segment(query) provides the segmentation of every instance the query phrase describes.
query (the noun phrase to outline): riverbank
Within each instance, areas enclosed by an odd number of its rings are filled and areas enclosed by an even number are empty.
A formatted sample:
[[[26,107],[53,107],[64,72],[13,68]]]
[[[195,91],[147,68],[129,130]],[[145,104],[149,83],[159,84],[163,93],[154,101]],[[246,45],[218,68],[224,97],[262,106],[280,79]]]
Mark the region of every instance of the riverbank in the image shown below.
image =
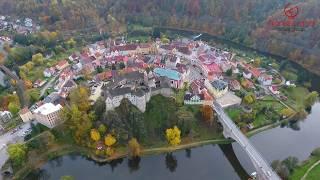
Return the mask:
[[[15,171],[12,179],[22,179],[26,177],[30,173],[34,170],[41,168],[44,164],[53,159],[66,155],[76,153],[74,154],[79,154],[89,158],[97,162],[101,163],[105,163],[110,162],[117,159],[128,157],[128,150],[123,147],[119,147],[117,152],[113,155],[107,158],[97,157],[90,149],[74,145],[57,145],[41,154],[37,154],[36,158],[28,161],[24,164],[22,168],[16,172]],[[224,139],[213,139],[209,140],[206,140],[194,142],[185,143],[175,146],[169,146],[150,148],[146,148],[142,149],[141,156],[147,156],[160,154],[172,152],[180,150],[198,147],[210,144],[227,144],[232,142],[232,140]],[[9,164],[7,163],[3,168]]]

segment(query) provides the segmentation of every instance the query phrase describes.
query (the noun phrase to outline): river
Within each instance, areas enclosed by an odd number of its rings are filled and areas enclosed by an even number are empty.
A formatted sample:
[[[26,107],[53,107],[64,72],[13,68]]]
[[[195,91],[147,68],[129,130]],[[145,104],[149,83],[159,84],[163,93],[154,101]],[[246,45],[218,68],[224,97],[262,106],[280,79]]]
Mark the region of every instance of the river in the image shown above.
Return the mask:
[[[44,165],[39,172],[29,176],[29,179],[35,179],[35,176],[41,179],[49,179],[56,180],[65,175],[73,175],[77,180],[100,179],[124,180],[128,179],[133,180],[160,180],[164,179],[169,180],[174,180],[178,179],[185,180],[190,180],[199,179],[203,180],[224,179],[229,180],[240,179],[245,176],[242,171],[242,167],[249,174],[255,170],[248,156],[237,143],[232,143],[236,158],[232,157],[232,153],[218,145],[207,145],[202,147],[194,148],[189,151],[183,150],[172,153],[172,156],[164,154],[143,157],[139,160],[133,160],[131,161],[126,158],[115,161],[111,163],[100,164],[79,155],[67,155],[53,160]],[[295,156],[301,161],[307,159],[312,150],[320,146],[320,142],[318,138],[320,135],[320,102],[313,106],[311,114],[303,121],[298,122],[298,124],[288,127],[277,127],[258,134],[250,138],[255,147],[261,152],[267,161],[271,162],[278,159],[282,160],[289,156]],[[241,165],[236,160],[240,161]]]

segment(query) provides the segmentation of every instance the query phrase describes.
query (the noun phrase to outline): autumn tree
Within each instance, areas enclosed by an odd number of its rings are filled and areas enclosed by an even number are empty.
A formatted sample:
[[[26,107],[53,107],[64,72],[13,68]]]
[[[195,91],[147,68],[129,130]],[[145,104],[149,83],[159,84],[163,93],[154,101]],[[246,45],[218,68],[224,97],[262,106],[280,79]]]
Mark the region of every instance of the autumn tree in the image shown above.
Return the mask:
[[[203,105],[201,111],[203,120],[207,123],[212,124],[213,120],[213,112],[212,108],[208,105]]]
[[[181,136],[180,138],[181,132],[177,126],[175,126],[172,128],[166,129],[166,138],[169,144],[175,146],[181,143]]]
[[[71,105],[76,105],[80,111],[85,112],[87,112],[90,108],[89,96],[89,92],[87,88],[81,86],[77,88],[72,90],[70,93],[70,101]]]
[[[94,114],[80,111],[78,107],[74,104],[70,106],[72,107],[65,107],[62,111],[61,116],[64,121],[65,119],[65,122],[68,128],[72,131],[73,135],[73,137],[78,144],[84,144],[86,143],[88,139],[88,135],[92,126],[92,122],[94,118]]]
[[[5,56],[4,53],[0,52],[0,65],[3,65],[5,60]]]
[[[289,117],[294,114],[294,111],[290,108],[285,108],[281,110],[281,115],[284,117]]]
[[[32,56],[32,62],[37,66],[42,65],[44,62],[44,58],[42,54],[40,53],[38,53]]]
[[[247,104],[248,105],[249,105],[255,102],[255,97],[254,99],[253,95],[246,95],[243,99],[243,103]]]
[[[95,141],[99,141],[100,139],[100,135],[99,131],[95,129],[91,129],[90,134],[91,139]]]
[[[261,63],[261,58],[258,58],[253,61],[253,65],[256,67],[260,67]]]
[[[12,162],[14,166],[21,166],[25,161],[27,157],[27,147],[23,144],[12,144],[8,147],[7,151],[9,155],[9,157]]]
[[[116,142],[115,136],[114,138],[111,134],[108,134],[105,138],[105,145],[109,147],[113,146]]]
[[[139,143],[138,142],[136,138],[132,138],[128,143],[129,151],[130,156],[132,157],[136,157],[140,156],[141,152],[141,148]]]

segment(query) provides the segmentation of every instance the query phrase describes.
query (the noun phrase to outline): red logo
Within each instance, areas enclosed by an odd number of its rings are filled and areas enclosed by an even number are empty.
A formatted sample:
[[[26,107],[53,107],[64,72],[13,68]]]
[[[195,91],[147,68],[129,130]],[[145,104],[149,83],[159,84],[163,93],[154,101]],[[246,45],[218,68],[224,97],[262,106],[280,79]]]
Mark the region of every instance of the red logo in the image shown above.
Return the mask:
[[[299,7],[297,6],[292,6],[289,2],[284,8],[284,12],[285,16],[286,16],[290,19],[292,19],[296,18],[299,13]]]

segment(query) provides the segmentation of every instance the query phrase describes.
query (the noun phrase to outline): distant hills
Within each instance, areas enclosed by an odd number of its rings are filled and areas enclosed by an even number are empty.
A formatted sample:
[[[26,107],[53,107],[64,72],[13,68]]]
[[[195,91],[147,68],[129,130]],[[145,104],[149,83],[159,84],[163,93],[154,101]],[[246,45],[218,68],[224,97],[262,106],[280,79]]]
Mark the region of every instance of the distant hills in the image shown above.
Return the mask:
[[[320,74],[320,12],[320,2],[316,0],[305,0],[303,3],[296,0],[289,1],[283,0],[270,0],[266,1],[262,0],[22,0],[0,0],[0,12],[6,14],[32,17],[39,20],[50,29],[57,29],[63,32],[67,30],[88,29],[104,30],[112,33],[125,32],[128,23],[138,23],[147,26],[166,26],[197,30],[220,36],[245,45],[275,54],[286,57],[302,65],[314,73]],[[283,21],[288,20],[283,11],[285,5],[290,2],[294,6],[298,6],[299,12],[295,21],[315,20],[316,25],[313,27],[293,32],[282,29],[278,29],[270,25],[270,20]]]

